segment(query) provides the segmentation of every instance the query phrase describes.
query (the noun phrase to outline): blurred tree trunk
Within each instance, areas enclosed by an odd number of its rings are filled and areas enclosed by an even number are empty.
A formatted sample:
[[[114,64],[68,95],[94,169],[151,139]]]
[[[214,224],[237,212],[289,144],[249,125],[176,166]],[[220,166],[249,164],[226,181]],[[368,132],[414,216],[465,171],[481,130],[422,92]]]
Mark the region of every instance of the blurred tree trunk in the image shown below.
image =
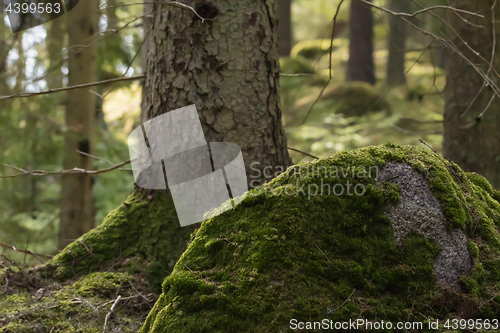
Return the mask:
[[[146,104],[146,117],[150,119],[167,112],[192,104],[196,105],[207,142],[231,142],[239,145],[242,151],[250,186],[256,186],[261,181],[250,178],[250,164],[255,163],[254,168],[270,167],[276,169],[285,168],[291,164],[287,149],[286,139],[282,125],[279,92],[279,64],[277,20],[275,1],[265,1],[266,5],[258,6],[252,0],[246,0],[230,3],[220,0],[198,4],[197,9],[203,17],[219,19],[204,22],[185,9],[169,6],[161,7],[155,4],[157,10],[154,17],[149,57]]]
[[[7,95],[9,90],[6,81],[6,73],[7,57],[9,50],[6,43],[6,36],[7,28],[5,24],[4,17],[5,19],[4,10],[4,6],[0,3],[0,93]]]
[[[78,9],[70,11],[67,15],[69,61],[68,59],[68,85],[71,86],[96,81],[96,63],[97,47],[92,37],[98,32],[97,17],[98,2],[94,0],[79,1]],[[66,110],[66,126],[69,130],[65,137],[65,148],[63,165],[64,169],[79,168],[89,170],[93,168],[92,158],[79,154],[77,150],[92,154],[95,117],[95,95],[87,88],[68,91],[68,100]],[[63,248],[71,241],[76,239],[94,227],[94,220],[92,186],[93,180],[91,176],[82,174],[64,174],[62,178],[62,195],[59,240],[59,248]]]
[[[486,86],[474,101],[484,82],[483,78],[455,52],[449,51],[448,66],[445,91],[446,102],[444,120],[444,139],[443,154],[458,164],[465,170],[479,173],[486,177],[495,188],[500,189],[500,99],[497,97],[493,99],[493,90]],[[469,15],[468,19],[472,24],[465,22],[456,15],[449,15],[449,23],[457,32],[460,38],[450,31],[448,37],[470,61],[480,67],[482,73],[487,73],[490,66],[468,49],[460,39],[461,38],[472,48],[490,62],[494,40],[499,40],[500,26],[496,24],[496,35],[493,36],[491,1],[450,0],[449,5],[453,7],[484,15],[484,19]],[[499,43],[497,43],[493,61],[493,68],[498,70],[500,66],[500,56]],[[494,12],[497,22],[500,17],[500,3],[497,3]],[[497,82],[495,74],[489,73],[490,77]],[[485,28],[479,28],[471,24],[483,26]]]
[[[49,88],[55,88],[62,87],[63,83],[63,75],[61,70],[63,65],[63,50],[65,37],[65,33],[64,18],[60,17],[48,23],[49,27],[47,33],[48,35],[46,39],[48,55],[49,57],[49,68],[50,74],[47,80],[47,84]]]
[[[363,81],[371,84],[375,84],[375,79],[373,55],[373,20],[371,8],[370,6],[357,0],[351,0],[350,13],[350,32],[349,36],[350,40],[349,57],[347,68],[346,81]]]
[[[389,21],[390,28],[388,42],[388,50],[389,52],[388,57],[386,83],[388,85],[397,85],[406,83],[405,72],[405,53],[407,33],[406,32],[406,27],[407,23],[402,20],[398,17],[390,14]],[[409,13],[410,9],[410,0],[390,0],[389,9],[398,13]]]
[[[278,10],[278,25],[279,47],[279,55],[285,57],[289,57],[292,47],[292,32],[291,9],[291,0],[277,0]]]
[[[143,20],[143,26],[142,24],[144,42],[141,51],[141,65],[143,73],[147,73],[148,57],[148,53],[150,45],[152,21],[151,17],[144,17]],[[146,104],[146,97],[147,93],[146,86],[146,79],[141,80],[142,89],[141,112],[141,124],[147,120],[145,112]],[[151,14],[153,8],[152,4],[144,3],[143,13],[144,15]]]
[[[14,88],[15,92],[19,92],[23,90],[23,83],[26,79],[26,62],[24,50],[23,45],[23,38],[24,32],[20,32],[15,36],[16,50],[18,54],[18,57],[15,62],[16,66],[17,75],[16,76],[16,82]]]

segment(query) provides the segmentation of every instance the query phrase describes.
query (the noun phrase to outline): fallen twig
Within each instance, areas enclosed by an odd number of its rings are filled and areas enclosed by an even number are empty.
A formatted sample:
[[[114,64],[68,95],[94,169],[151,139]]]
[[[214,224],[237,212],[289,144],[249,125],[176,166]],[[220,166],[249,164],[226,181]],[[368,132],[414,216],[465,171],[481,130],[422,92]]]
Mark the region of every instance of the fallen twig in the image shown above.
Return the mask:
[[[106,315],[104,324],[103,333],[106,331],[107,322],[109,318],[113,312],[116,306],[120,300],[121,298],[121,296],[119,295],[114,302],[110,310],[107,315]]]

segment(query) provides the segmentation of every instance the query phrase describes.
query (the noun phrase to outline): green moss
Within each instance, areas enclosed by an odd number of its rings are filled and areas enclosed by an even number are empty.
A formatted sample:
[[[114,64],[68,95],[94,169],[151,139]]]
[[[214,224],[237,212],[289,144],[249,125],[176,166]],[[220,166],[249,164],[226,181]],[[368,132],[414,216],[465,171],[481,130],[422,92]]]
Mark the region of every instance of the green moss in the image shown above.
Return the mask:
[[[317,39],[313,40],[308,40],[302,41],[296,44],[291,51],[291,56],[293,57],[300,56],[307,59],[311,60],[315,60],[322,56],[330,53],[330,49],[332,41],[329,39]],[[334,39],[333,42],[333,50],[337,49],[342,43],[340,39]]]
[[[325,318],[335,321],[363,318],[379,321],[423,321],[428,319],[499,317],[500,309],[491,301],[498,292],[500,245],[498,233],[500,206],[485,185],[480,185],[461,169],[430,151],[412,146],[402,147],[390,144],[337,154],[331,157],[293,166],[271,182],[254,190],[234,209],[202,223],[193,240],[163,284],[163,292],[140,332],[289,332],[292,317],[300,321],[320,321]],[[357,172],[372,167],[382,168],[388,161],[405,162],[424,175],[441,205],[449,230],[461,228],[468,238],[474,265],[470,275],[462,279],[465,293],[449,298],[447,289],[436,283],[432,264],[440,248],[437,244],[418,235],[410,234],[400,249],[396,246],[390,221],[385,213],[386,207],[399,203],[399,189],[395,184],[380,183],[374,174],[363,177]],[[319,191],[339,185],[347,186],[348,182],[353,186],[360,184],[366,189],[363,195],[328,195]],[[321,171],[334,169],[348,171],[334,175]],[[467,304],[466,312],[459,304]],[[314,195],[307,194],[318,189]]]
[[[109,331],[136,332],[142,324],[144,316],[151,307],[144,306],[144,295],[154,298],[149,292],[138,284],[133,277],[123,273],[98,272],[87,275],[74,283],[70,281],[61,285],[49,279],[36,281],[29,281],[29,276],[37,276],[34,272],[26,271],[24,276],[20,273],[11,273],[2,276],[3,280],[9,279],[11,287],[4,285],[0,299],[0,332],[102,332],[105,318],[118,294],[125,299],[117,305],[114,312],[119,320],[110,319],[107,326]]]
[[[348,117],[357,117],[376,112],[384,112],[388,116],[392,114],[391,106],[380,92],[378,92],[376,88],[369,84],[364,82],[350,82],[338,86],[325,92],[323,99],[334,101],[335,111],[337,113],[341,113]]]
[[[100,272],[95,272],[84,277],[73,285],[78,293],[84,296],[101,295],[105,297],[109,297],[121,290],[130,288],[129,284],[132,277],[127,274],[120,273]]]
[[[288,74],[297,74],[301,73],[310,74],[314,74],[315,70],[312,64],[304,58],[300,56],[295,57],[288,57],[280,59],[280,67],[282,72]]]
[[[161,192],[151,194],[134,191],[120,207],[110,212],[101,225],[68,246],[47,264],[46,269],[55,268],[55,276],[61,281],[98,271],[105,271],[107,267],[132,273],[141,271],[148,267],[146,277],[148,282],[153,289],[159,291],[162,281],[172,270],[177,260],[187,247],[190,234],[196,227],[192,226],[181,228],[175,210],[172,199],[167,197]]]

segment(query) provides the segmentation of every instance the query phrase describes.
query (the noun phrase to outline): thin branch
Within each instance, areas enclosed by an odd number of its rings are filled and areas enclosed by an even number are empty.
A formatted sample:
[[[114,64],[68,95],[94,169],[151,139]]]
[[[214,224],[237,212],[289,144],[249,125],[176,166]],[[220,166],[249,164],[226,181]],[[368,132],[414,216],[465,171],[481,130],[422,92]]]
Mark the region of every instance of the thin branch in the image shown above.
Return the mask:
[[[500,96],[500,90],[493,80],[483,73],[483,71],[479,68],[469,59],[452,43],[450,43],[446,40],[440,37],[436,36],[436,35],[417,26],[404,17],[400,18],[411,25],[416,29],[428,36],[432,37],[440,42],[447,47],[449,47],[462,58],[464,59],[466,63],[470,65],[490,86],[494,91],[497,96]],[[363,1],[365,0],[358,0]]]
[[[332,311],[335,312],[342,307],[349,301],[356,289],[354,288],[353,290],[347,299],[338,307],[334,310]]]
[[[121,81],[126,81],[139,80],[147,76],[145,75],[137,75],[139,76],[126,77],[110,79],[101,81],[83,84],[66,87],[61,88],[49,89],[50,90],[34,93],[19,93],[11,95],[5,96],[0,96],[0,101],[9,99],[18,98],[22,98],[35,96],[48,94],[77,89],[96,86],[98,85],[116,82]]]
[[[311,157],[315,159],[321,159],[318,157],[314,156],[310,154],[299,150],[294,148],[288,147],[287,148],[288,150],[292,150],[293,151],[298,152],[307,156]]]
[[[329,52],[330,53],[329,60],[329,78],[327,82],[325,84],[319,95],[315,101],[311,106],[311,107],[306,115],[306,116],[300,125],[302,125],[306,122],[314,107],[318,102],[321,98],[326,88],[329,84],[331,81],[333,77],[332,73],[333,53],[333,42],[335,35],[337,19],[341,7],[344,1],[345,0],[341,0],[338,6],[335,14],[333,20],[333,25],[331,39],[330,43],[331,41]]]
[[[140,52],[142,50],[143,46],[145,43],[147,38],[152,30],[150,29],[145,35],[141,44],[137,50],[135,54],[129,64],[126,70],[122,76],[123,78],[127,74],[137,56]],[[103,99],[107,96],[114,90],[116,86],[114,87],[113,87],[106,93],[102,96],[102,100]]]
[[[96,156],[83,152],[79,150],[75,150],[79,153],[86,156],[99,160],[101,160],[113,166],[115,166],[117,165],[108,160],[104,158]],[[119,168],[119,170],[124,171],[132,171],[132,169],[127,169]]]
[[[202,17],[194,8],[185,4],[176,1],[164,2],[152,1],[150,2],[143,2],[137,3],[127,4],[112,6],[101,8],[98,10],[105,10],[109,8],[125,7],[129,6],[140,5],[149,4],[153,4],[170,5],[185,9],[187,9],[193,12],[198,18],[202,20],[202,22],[207,21],[212,21],[212,19]]]
[[[377,9],[381,10],[396,16],[412,18],[422,13],[434,10],[435,9],[448,9],[454,11],[463,13],[479,17],[484,18],[484,16],[480,14],[471,12],[469,11],[463,10],[449,6],[440,5],[428,7],[418,11],[412,14],[406,13],[397,13],[388,9],[378,6],[366,0],[358,0]]]
[[[459,40],[474,54],[481,59],[484,63],[489,65],[491,63],[477,51],[472,48],[463,38],[461,34],[460,34],[444,19],[438,15],[433,12],[430,12],[430,14],[442,22]],[[500,76],[497,71],[493,67],[493,71],[499,78]],[[488,71],[488,75],[492,68],[491,67]],[[415,0],[410,0],[415,3],[416,3]]]
[[[91,174],[91,175],[104,173],[112,171],[118,169],[123,166],[131,163],[131,160],[127,160],[123,162],[112,167],[106,169],[96,170],[87,170],[76,168],[67,170],[55,171],[50,172],[42,170],[36,170],[28,171],[15,167],[5,164],[3,165],[10,167],[20,170],[22,173],[4,176],[0,176],[0,179],[9,178],[13,178],[26,175],[39,176],[57,175],[64,174]]]
[[[493,94],[489,102],[486,107],[477,118],[478,119],[480,119],[483,115],[490,107],[492,103],[496,96],[497,95]],[[476,122],[477,124],[477,121]]]
[[[285,77],[298,77],[311,76],[315,76],[315,74],[304,73],[290,74],[280,73],[280,76]]]
[[[14,246],[1,242],[0,241],[0,246],[4,248],[12,250],[20,253],[32,255],[33,256],[43,263],[45,262],[38,257],[44,257],[50,259],[54,257],[51,255],[47,255],[33,252],[29,250],[24,250],[18,249]]]

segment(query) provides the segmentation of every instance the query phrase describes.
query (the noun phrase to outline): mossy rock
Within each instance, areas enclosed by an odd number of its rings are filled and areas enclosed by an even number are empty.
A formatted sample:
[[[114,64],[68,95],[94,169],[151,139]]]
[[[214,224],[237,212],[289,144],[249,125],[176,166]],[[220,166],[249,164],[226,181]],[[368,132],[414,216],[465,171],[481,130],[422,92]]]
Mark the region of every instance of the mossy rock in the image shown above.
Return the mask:
[[[299,56],[311,60],[315,60],[322,56],[330,53],[330,49],[332,41],[329,39],[316,39],[314,40],[308,40],[297,43],[293,48],[290,53],[291,57],[295,57]],[[333,39],[333,50],[337,49],[342,43],[340,39]]]
[[[456,165],[428,150],[412,146],[401,147],[390,144],[337,154],[331,157],[293,166],[271,182],[253,190],[235,209],[203,222],[189,246],[163,284],[163,292],[147,319],[140,332],[289,332],[298,323],[323,322],[333,323],[361,319],[376,322],[423,322],[439,320],[442,326],[448,319],[496,319],[500,314],[500,236],[498,230],[500,223],[500,205],[492,196],[493,191],[482,179],[464,172]],[[452,258],[439,261],[448,246],[456,246],[461,251]],[[441,269],[462,260],[461,269],[452,274],[463,274],[454,277]],[[414,212],[425,220],[422,226],[407,212]],[[439,330],[426,329],[426,323],[420,331],[431,332],[448,331],[441,326]],[[456,245],[447,244],[445,239],[456,240]],[[393,332],[389,329],[376,332]]]
[[[290,57],[280,58],[280,68],[282,73],[289,74],[315,74],[316,72],[313,66],[313,63],[306,59],[300,56],[295,57]]]
[[[152,193],[134,190],[122,205],[109,213],[101,225],[72,243],[45,265],[20,270],[16,267],[0,270],[0,332],[102,332],[106,316],[119,295],[123,298],[117,304],[114,314],[107,322],[107,331],[136,332],[144,322],[145,318],[161,291],[161,285],[165,277],[169,275],[178,259],[185,250],[196,226],[181,228],[177,217],[172,199],[161,192]]]
[[[333,101],[336,113],[341,113],[348,117],[357,117],[376,112],[385,112],[388,116],[392,114],[392,110],[390,105],[381,93],[373,86],[365,82],[359,82],[358,81],[345,83],[324,92],[323,99]]]
[[[118,208],[109,213],[100,226],[87,233],[68,246],[45,266],[45,270],[55,269],[54,277],[61,281],[88,274],[97,271],[105,271],[110,267],[114,270],[132,273],[146,272],[146,280],[153,291],[160,292],[161,284],[164,279],[172,270],[177,260],[187,247],[191,234],[195,229],[195,225],[181,228],[178,220],[172,198],[166,196],[163,192],[147,193],[134,190],[124,203]]]

